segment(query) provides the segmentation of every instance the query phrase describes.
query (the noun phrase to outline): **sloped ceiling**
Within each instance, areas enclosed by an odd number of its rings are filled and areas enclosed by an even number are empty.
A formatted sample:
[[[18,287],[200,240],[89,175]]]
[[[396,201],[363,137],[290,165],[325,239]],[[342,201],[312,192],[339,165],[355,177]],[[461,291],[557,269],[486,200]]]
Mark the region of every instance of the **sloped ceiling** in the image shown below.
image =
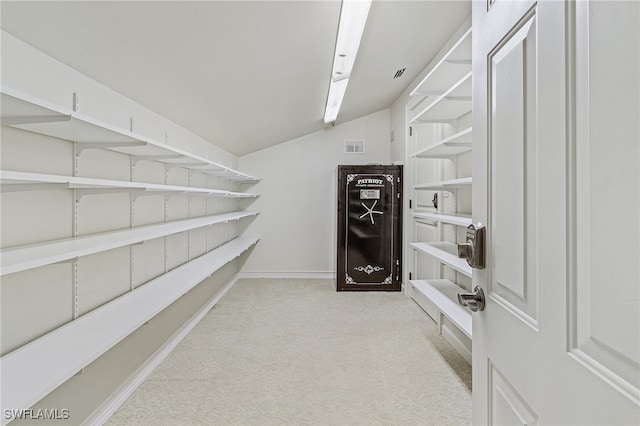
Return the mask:
[[[340,1],[143,1],[67,2],[1,1],[2,29],[55,58],[185,127],[231,153],[241,156],[324,128],[323,117],[340,9]],[[353,72],[337,122],[343,122],[389,107],[470,14],[470,1],[408,1],[374,0]],[[401,78],[393,80],[394,73],[400,68],[407,68]]]

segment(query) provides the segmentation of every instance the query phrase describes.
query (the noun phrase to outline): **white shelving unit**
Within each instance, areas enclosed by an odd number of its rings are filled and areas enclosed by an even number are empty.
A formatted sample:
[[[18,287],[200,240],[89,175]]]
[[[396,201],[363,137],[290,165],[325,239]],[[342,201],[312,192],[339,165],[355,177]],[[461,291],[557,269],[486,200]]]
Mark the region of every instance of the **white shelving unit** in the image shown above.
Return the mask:
[[[416,158],[443,158],[454,157],[459,154],[470,151],[472,143],[472,128],[469,127],[453,135],[430,147],[425,148],[414,153],[411,157]]]
[[[68,141],[73,144],[73,150],[57,148],[65,162],[72,151],[74,168],[73,176],[6,170],[0,170],[0,191],[12,200],[22,200],[25,191],[44,191],[43,196],[66,203],[62,211],[69,211],[74,218],[64,225],[71,229],[71,237],[8,247],[0,249],[0,275],[19,283],[26,276],[19,273],[62,262],[74,264],[68,270],[73,315],[64,323],[5,353],[0,359],[2,375],[3,408],[19,409],[28,408],[106,352],[190,290],[256,244],[259,237],[239,236],[241,227],[233,225],[210,236],[209,228],[257,216],[259,212],[240,209],[235,200],[257,198],[256,194],[235,191],[240,183],[256,183],[259,179],[202,157],[156,141],[6,87],[0,87],[2,107],[1,125]],[[122,268],[129,271],[129,288],[106,298],[84,311],[78,309],[78,280],[93,281],[87,265],[79,275],[77,263],[89,256],[105,252],[129,246],[129,259]],[[89,149],[112,151],[129,156],[131,181],[76,176],[82,152]],[[131,198],[118,198],[119,215],[130,218],[131,227],[78,235],[79,216],[100,214],[106,205],[102,198],[92,208],[84,207],[83,196],[96,196],[118,192],[129,193]],[[166,184],[171,168],[188,169],[188,186],[138,182],[134,180],[136,164],[143,161],[161,163],[163,167],[150,167],[157,175],[163,174]],[[157,267],[150,278],[140,278],[134,283],[135,244],[163,238],[151,253],[147,253]],[[168,264],[169,238],[183,238],[173,251],[172,263]],[[136,199],[143,196],[161,196],[161,200],[152,200],[138,208]],[[17,216],[13,208],[14,221],[21,226],[28,226],[29,220]],[[135,226],[137,209],[147,213],[141,220],[145,225]],[[216,202],[193,200],[195,208],[191,208],[192,197],[213,198]],[[173,196],[189,197],[175,202],[170,206],[169,199]],[[117,158],[118,165],[125,163],[125,158]],[[203,187],[208,185],[225,187],[225,189]],[[192,241],[196,241],[198,248],[192,251]],[[41,144],[48,139],[37,136]],[[185,237],[173,237],[183,233]],[[122,222],[106,221],[110,224]]]
[[[442,263],[450,267],[468,277],[471,277],[472,273],[472,269],[471,268],[464,259],[460,259],[457,255],[457,247],[454,243],[446,242],[434,242],[430,243],[410,243],[411,247],[424,254],[432,256]]]
[[[416,219],[432,220],[437,221],[443,223],[462,226],[466,227],[472,224],[472,219],[470,215],[461,213],[448,213],[426,212],[420,213],[412,213],[412,216]]]
[[[2,357],[0,361],[3,375],[3,407],[27,408],[32,405],[107,351],[203,280],[257,243],[258,237],[239,237],[210,252],[151,281],[59,328],[37,339]]]
[[[207,159],[119,128],[73,111],[56,106],[42,100],[3,86],[0,89],[2,96],[2,126],[9,126],[57,138],[77,142],[79,151],[87,149],[105,149],[131,155],[134,162],[141,161],[157,161],[165,163],[171,167],[181,167],[235,181],[244,182],[253,182],[259,179]]]
[[[89,178],[10,171],[0,171],[0,182],[3,192],[63,188],[79,190],[78,194],[81,196],[91,194],[91,190],[126,190],[137,195],[183,194],[197,196],[247,198],[256,198],[256,194],[236,192],[204,188],[169,185]]]
[[[472,109],[471,28],[461,29],[428,67],[428,71],[411,92],[411,97],[407,107],[412,150],[408,157],[413,183],[411,187],[413,201],[431,195],[427,191],[436,192],[437,204],[430,208],[429,198],[412,204],[408,220],[413,230],[413,241],[409,241],[409,250],[414,252],[409,294],[437,321],[442,334],[444,318],[471,340],[472,330],[471,312],[458,304],[457,294],[469,286],[472,270],[465,260],[459,258],[457,254],[457,244],[464,236],[464,228],[472,223],[471,210],[471,189],[473,184],[469,154],[472,149],[472,130],[470,117]],[[454,344],[469,360],[470,349],[459,343],[459,337],[453,336]],[[424,270],[434,276],[416,276]],[[460,167],[461,156],[465,156],[466,164]],[[429,237],[427,241],[422,239],[425,235]],[[447,330],[448,337],[454,335]]]
[[[440,308],[440,312],[461,330],[462,330],[467,337],[472,338],[472,318],[468,311],[456,301],[457,294],[460,290],[459,286],[448,280],[444,279],[436,279],[432,280],[410,280],[411,284],[414,290],[419,292],[430,300]]]
[[[441,95],[431,99],[433,97],[428,96],[422,101],[414,111],[414,115],[410,122],[413,123],[449,123],[453,122],[463,115],[471,111],[471,96],[472,82],[471,73],[470,71]],[[423,106],[426,102],[427,106]]]
[[[235,212],[150,225],[84,236],[4,249],[0,250],[0,257],[1,263],[0,276],[18,272],[68,260],[81,256],[89,255],[170,235],[220,223],[224,223],[258,215],[258,212],[250,211],[239,211]]]
[[[437,182],[414,185],[414,190],[434,190],[449,191],[457,189],[469,188],[472,184],[472,177],[464,177],[466,178],[461,178],[441,181]]]

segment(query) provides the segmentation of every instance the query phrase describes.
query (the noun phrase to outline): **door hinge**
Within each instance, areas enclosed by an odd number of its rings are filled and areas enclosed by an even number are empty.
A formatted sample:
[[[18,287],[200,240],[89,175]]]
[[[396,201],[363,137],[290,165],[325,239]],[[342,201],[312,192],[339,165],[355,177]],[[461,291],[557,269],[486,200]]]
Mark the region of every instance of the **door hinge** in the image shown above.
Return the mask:
[[[409,280],[413,279],[412,278],[412,274],[413,273],[409,272]]]
[[[409,207],[411,210],[412,206],[412,201],[410,198],[409,203]]]
[[[412,136],[412,128],[410,125],[409,130],[409,136]]]

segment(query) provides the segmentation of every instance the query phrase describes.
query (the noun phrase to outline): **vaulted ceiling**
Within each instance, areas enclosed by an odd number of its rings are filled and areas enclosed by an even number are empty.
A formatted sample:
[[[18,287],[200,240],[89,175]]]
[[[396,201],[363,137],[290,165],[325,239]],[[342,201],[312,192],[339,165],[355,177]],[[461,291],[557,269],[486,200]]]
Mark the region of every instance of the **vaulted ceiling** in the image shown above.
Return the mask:
[[[1,1],[2,29],[55,58],[192,131],[231,153],[241,156],[324,128],[323,116],[332,64],[340,7],[340,1],[262,1],[42,1]],[[389,107],[470,14],[470,1],[415,1],[373,0],[360,49],[337,122],[343,122]],[[407,68],[401,78],[393,79],[396,70]]]

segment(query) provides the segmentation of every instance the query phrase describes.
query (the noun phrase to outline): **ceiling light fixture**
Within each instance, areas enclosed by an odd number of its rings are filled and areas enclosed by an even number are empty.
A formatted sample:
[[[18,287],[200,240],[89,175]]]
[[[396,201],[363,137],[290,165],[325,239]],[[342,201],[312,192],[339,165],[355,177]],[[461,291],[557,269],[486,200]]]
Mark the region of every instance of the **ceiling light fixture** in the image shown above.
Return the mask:
[[[355,60],[362,36],[371,4],[371,0],[342,0],[339,22],[337,38],[329,89],[324,118],[324,123],[330,123],[335,121],[342,102]]]

